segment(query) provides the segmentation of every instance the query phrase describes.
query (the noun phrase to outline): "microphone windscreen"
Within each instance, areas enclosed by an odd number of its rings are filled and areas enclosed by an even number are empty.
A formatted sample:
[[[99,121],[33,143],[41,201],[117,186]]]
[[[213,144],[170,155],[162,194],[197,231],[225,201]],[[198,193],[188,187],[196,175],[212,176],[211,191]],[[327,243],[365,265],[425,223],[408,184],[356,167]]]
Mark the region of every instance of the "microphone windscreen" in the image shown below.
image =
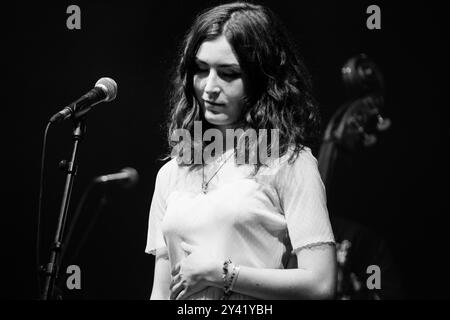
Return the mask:
[[[95,87],[99,87],[104,91],[106,95],[106,100],[104,101],[111,101],[115,99],[117,94],[117,84],[113,79],[106,77],[102,77],[96,82]]]

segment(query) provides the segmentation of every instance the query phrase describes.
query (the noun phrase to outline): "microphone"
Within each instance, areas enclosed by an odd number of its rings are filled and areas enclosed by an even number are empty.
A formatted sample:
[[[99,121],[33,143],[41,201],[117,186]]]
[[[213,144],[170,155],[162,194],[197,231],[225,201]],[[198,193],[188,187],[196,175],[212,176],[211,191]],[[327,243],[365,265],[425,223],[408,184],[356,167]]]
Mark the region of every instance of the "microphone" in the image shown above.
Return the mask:
[[[113,182],[116,182],[123,186],[127,188],[134,186],[137,182],[139,178],[139,177],[138,173],[136,169],[129,167],[125,167],[127,168],[123,168],[120,172],[106,175],[99,176],[94,179],[94,183],[100,183],[105,184]]]
[[[117,94],[117,85],[115,81],[111,78],[103,77],[97,81],[94,88],[74,102],[70,104],[54,115],[50,118],[49,122],[53,123],[61,121],[71,117],[75,118],[79,118],[90,110],[92,106],[104,101],[107,102],[111,101],[115,99]]]

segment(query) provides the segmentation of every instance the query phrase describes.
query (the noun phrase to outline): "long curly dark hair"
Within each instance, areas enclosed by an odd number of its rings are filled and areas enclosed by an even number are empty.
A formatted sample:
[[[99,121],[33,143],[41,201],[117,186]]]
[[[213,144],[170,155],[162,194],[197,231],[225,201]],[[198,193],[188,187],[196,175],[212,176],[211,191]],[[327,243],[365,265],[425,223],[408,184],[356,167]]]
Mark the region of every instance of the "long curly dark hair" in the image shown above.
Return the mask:
[[[185,36],[179,55],[178,62],[174,71],[170,101],[171,109],[168,125],[168,137],[171,155],[179,154],[180,146],[178,142],[173,142],[171,138],[174,131],[178,129],[188,130],[193,138],[194,121],[202,121],[203,132],[212,127],[204,118],[194,92],[193,77],[196,71],[195,57],[200,45],[205,41],[210,41],[224,35],[235,52],[242,71],[246,96],[243,111],[244,127],[256,129],[279,129],[279,156],[285,155],[289,147],[294,147],[294,156],[305,147],[313,147],[317,141],[320,128],[318,109],[312,94],[311,78],[295,47],[283,25],[271,10],[266,7],[245,2],[234,2],[211,8],[198,15],[194,23]],[[193,141],[192,148],[200,143],[204,146],[202,141]]]

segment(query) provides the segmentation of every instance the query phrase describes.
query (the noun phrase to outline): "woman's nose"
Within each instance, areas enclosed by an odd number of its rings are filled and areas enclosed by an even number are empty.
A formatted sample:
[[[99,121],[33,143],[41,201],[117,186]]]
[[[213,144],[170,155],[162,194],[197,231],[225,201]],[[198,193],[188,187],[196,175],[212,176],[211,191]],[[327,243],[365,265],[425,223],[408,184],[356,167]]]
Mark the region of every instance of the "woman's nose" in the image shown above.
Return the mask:
[[[211,71],[208,76],[206,80],[206,83],[204,88],[204,92],[210,97],[215,98],[219,95],[220,91],[220,88],[218,84],[217,74],[216,73]]]

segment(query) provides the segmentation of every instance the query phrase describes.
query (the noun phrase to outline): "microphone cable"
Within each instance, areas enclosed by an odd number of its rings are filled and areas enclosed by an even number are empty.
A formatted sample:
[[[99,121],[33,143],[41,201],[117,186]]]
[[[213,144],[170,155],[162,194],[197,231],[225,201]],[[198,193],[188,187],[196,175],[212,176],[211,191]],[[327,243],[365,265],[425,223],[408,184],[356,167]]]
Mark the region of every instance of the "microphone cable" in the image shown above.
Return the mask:
[[[65,241],[64,248],[63,246],[60,258],[61,264],[63,263],[63,259],[66,254],[75,226],[80,216],[85,202],[92,189],[96,184],[96,183],[94,179],[93,178],[85,189],[79,201],[76,209],[71,220]],[[73,256],[72,259],[73,261]]]
[[[41,274],[42,270],[40,262],[40,245],[41,239],[40,235],[42,208],[42,203],[44,187],[44,177],[45,159],[48,131],[52,123],[48,122],[45,129],[44,134],[42,146],[41,159],[40,172],[39,185],[38,208],[37,220],[36,237],[36,258],[35,256],[36,262],[37,276],[38,296],[38,300],[41,295]]]

